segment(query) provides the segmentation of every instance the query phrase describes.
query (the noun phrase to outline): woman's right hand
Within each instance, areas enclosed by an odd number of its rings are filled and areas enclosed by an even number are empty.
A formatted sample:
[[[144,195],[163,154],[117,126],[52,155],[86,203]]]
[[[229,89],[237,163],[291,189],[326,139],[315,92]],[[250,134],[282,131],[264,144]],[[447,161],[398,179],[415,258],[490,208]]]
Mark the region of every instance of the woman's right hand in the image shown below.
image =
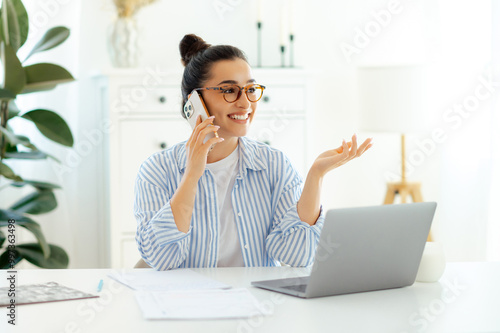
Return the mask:
[[[211,132],[216,132],[221,127],[217,126],[209,126],[213,124],[214,116],[208,118],[202,122],[201,120],[201,116],[197,116],[196,125],[191,135],[186,144],[187,161],[186,162],[186,174],[187,174],[197,180],[201,177],[205,169],[207,161],[207,157],[212,145],[223,141],[225,139],[215,137],[208,140],[204,144],[203,142],[206,136]]]

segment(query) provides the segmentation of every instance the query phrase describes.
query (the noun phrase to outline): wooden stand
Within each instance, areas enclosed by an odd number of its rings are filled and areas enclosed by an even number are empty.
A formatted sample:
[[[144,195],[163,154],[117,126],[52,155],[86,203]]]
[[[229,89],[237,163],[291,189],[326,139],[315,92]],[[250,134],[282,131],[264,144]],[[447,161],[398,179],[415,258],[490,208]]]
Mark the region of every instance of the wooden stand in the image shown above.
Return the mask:
[[[402,204],[407,202],[407,197],[411,196],[413,202],[422,202],[423,200],[421,193],[421,184],[418,182],[393,182],[387,184],[387,191],[385,199],[383,204],[389,204],[393,203],[395,198],[396,194],[400,195]]]
[[[405,157],[405,137],[403,133],[401,136],[402,158],[402,178],[401,182],[392,182],[387,184],[387,192],[384,200],[384,204],[391,204],[394,202],[396,194],[400,194],[402,204],[407,202],[407,197],[410,196],[413,202],[423,202],[423,198],[421,192],[421,183],[417,182],[406,182]],[[433,240],[430,232],[427,239],[428,243]]]

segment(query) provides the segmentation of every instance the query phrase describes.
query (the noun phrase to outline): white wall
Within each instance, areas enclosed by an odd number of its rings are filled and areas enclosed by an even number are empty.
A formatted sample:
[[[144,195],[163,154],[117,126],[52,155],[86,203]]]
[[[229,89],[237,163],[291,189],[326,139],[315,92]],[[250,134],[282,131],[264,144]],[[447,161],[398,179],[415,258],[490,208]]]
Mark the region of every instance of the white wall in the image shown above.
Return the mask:
[[[445,110],[474,92],[478,76],[483,74],[490,61],[490,45],[491,18],[489,1],[453,1],[449,0],[395,1],[355,0],[351,1],[294,1],[295,65],[311,70],[316,76],[316,94],[312,156],[338,145],[358,130],[358,101],[356,81],[356,66],[366,64],[425,63],[428,69],[429,111],[435,121],[430,129],[443,125],[442,115]],[[486,258],[487,222],[487,200],[491,175],[489,146],[479,145],[479,160],[463,153],[478,151],[477,139],[482,133],[490,111],[486,102],[476,114],[486,115],[472,118],[457,130],[449,132],[449,139],[436,147],[410,175],[410,180],[422,181],[424,200],[438,201],[439,207],[434,226],[435,237],[443,241],[449,260],[482,260]],[[256,64],[256,23],[257,1],[202,0],[174,1],[160,0],[141,10],[137,18],[141,35],[141,66],[181,69],[178,44],[185,33],[196,33],[212,44],[231,44],[242,48],[247,54],[252,65]],[[400,164],[399,135],[358,132],[360,137],[374,136],[375,147],[362,158],[334,171],[324,180],[323,200],[325,208],[380,204],[385,194],[385,184],[389,179],[388,172],[398,173]],[[104,71],[110,68],[106,45],[107,30],[115,17],[111,0],[74,1],[60,0],[61,5],[53,19],[72,28],[73,44],[60,47],[63,53],[52,53],[53,61],[66,65],[82,80],[95,70]],[[70,251],[73,267],[89,267],[102,264],[99,256],[102,246],[97,236],[103,228],[87,217],[89,206],[82,211],[81,201],[85,199],[78,195],[78,182],[73,174],[65,182],[69,190],[62,200],[64,207],[51,217],[53,225],[63,231],[50,236]],[[280,60],[278,51],[281,1],[263,1],[264,40],[263,61],[264,66],[278,66]],[[68,105],[58,105],[58,109],[75,110],[86,93],[75,84],[65,100]],[[426,139],[429,134],[408,135],[407,148],[410,153],[419,149],[416,143]],[[376,29],[378,16],[380,31],[372,30],[370,38],[362,40],[358,29]],[[347,44],[357,47],[356,53],[348,56],[341,49]],[[78,127],[78,117],[71,112],[67,116]],[[78,109],[80,116],[93,110]],[[67,91],[57,90],[53,94],[64,95]],[[44,230],[49,229],[51,223],[44,223]],[[394,13],[384,16],[389,9]]]

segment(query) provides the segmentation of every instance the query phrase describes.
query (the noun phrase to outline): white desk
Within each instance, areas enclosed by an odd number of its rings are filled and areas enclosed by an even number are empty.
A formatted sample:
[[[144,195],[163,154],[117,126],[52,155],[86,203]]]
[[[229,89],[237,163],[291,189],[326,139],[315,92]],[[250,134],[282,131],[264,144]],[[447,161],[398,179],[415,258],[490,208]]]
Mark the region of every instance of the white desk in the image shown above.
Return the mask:
[[[99,279],[104,278],[104,287],[100,298],[20,306],[16,308],[17,324],[15,328],[6,324],[5,308],[0,317],[0,332],[48,332],[52,333],[73,332],[215,332],[219,333],[226,332],[357,332],[397,332],[500,332],[500,263],[449,263],[444,275],[438,283],[417,283],[410,287],[373,292],[309,299],[305,300],[251,287],[249,282],[256,280],[307,275],[309,270],[284,267],[270,268],[238,268],[194,269],[204,275],[236,287],[248,287],[258,300],[274,310],[274,315],[244,320],[180,321],[150,321],[144,320],[131,290],[108,278],[107,274],[110,270],[100,269],[78,270],[28,270],[18,271],[18,285],[54,281],[84,291],[95,293]],[[0,286],[5,286],[5,271],[0,274]]]

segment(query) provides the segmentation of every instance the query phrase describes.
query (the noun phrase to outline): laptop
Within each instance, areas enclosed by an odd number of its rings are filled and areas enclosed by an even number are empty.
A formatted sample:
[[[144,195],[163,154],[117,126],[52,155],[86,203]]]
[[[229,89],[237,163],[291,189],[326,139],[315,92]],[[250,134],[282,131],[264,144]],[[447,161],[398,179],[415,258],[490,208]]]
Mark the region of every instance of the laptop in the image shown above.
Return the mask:
[[[253,286],[304,298],[310,298],[404,287],[414,284],[437,204],[433,202],[424,202],[420,203],[396,204],[378,206],[336,209],[327,211],[310,276],[260,281],[252,281]]]

